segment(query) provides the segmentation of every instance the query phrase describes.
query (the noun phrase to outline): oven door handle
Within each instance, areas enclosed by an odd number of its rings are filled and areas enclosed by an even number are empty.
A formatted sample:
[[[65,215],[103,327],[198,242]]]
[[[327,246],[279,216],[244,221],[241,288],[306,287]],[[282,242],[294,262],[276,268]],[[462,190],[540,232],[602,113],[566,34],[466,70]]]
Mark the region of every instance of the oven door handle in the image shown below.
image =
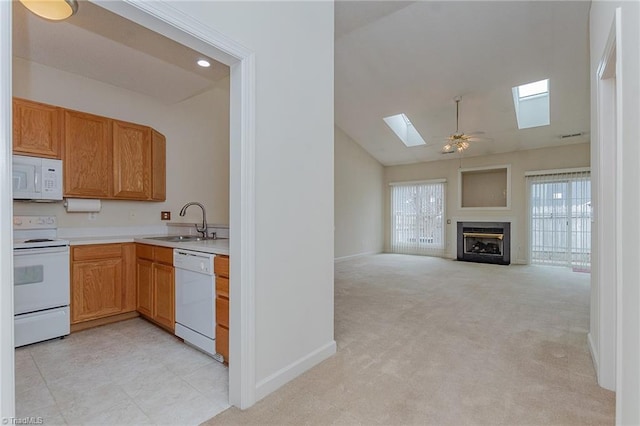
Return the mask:
[[[62,246],[60,247],[52,247],[36,248],[32,248],[14,249],[13,252],[14,256],[29,255],[35,255],[53,253],[62,253],[70,251],[68,246]]]

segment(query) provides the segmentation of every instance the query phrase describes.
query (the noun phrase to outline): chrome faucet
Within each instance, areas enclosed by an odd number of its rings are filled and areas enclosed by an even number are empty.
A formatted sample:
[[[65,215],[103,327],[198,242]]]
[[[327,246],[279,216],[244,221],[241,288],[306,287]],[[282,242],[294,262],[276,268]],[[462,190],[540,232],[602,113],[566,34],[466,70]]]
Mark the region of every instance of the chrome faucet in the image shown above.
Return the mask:
[[[195,202],[190,202],[185,204],[180,211],[179,215],[183,217],[186,213],[187,208],[192,205],[196,205],[200,207],[202,211],[203,218],[202,227],[200,227],[195,223],[196,231],[203,234],[203,239],[208,239],[208,232],[205,207],[201,203]]]

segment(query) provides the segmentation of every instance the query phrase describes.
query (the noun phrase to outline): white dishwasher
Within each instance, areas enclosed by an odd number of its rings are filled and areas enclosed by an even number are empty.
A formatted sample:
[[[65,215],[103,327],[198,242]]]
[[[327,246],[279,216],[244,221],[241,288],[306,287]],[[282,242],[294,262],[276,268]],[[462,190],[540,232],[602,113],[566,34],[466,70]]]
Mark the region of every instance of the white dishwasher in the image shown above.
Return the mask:
[[[207,253],[181,249],[174,249],[175,285],[175,335],[181,338],[185,341],[217,359],[215,347],[215,290],[214,259],[215,255]]]

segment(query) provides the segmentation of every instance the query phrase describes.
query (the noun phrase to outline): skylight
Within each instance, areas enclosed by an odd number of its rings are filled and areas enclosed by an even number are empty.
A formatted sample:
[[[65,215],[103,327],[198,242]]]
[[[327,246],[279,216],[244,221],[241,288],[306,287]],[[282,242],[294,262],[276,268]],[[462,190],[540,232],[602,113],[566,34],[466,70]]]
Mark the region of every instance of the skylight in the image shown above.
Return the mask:
[[[548,125],[550,124],[549,100],[549,79],[538,81],[514,87],[512,89],[515,110],[519,129],[523,129]]]
[[[521,99],[532,96],[541,94],[548,93],[548,79],[544,80],[522,85],[517,87],[518,91],[519,98]]]
[[[407,147],[417,146],[427,144],[406,115],[403,113],[383,118],[385,122],[394,132]]]

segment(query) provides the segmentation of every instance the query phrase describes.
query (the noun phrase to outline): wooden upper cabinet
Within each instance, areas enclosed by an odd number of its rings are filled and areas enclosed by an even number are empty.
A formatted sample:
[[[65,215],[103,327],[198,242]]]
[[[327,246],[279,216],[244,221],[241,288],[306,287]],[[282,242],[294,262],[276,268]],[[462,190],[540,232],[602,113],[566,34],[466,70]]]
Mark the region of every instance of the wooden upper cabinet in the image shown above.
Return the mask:
[[[64,197],[136,200],[145,201],[166,201],[166,140],[164,136],[150,127],[31,101],[13,98],[13,152],[17,154],[63,159]]]
[[[114,197],[118,198],[141,199],[151,199],[151,168],[152,164],[151,129],[142,125],[113,120],[113,153],[114,175]]]
[[[152,185],[151,199],[157,201],[166,201],[166,141],[165,136],[156,131],[151,129],[152,140],[151,153],[152,151],[151,174],[152,178],[151,187]]]
[[[13,101],[13,152],[16,154],[61,159],[62,119],[62,109],[58,107],[30,101],[14,98]]]
[[[70,196],[82,198],[111,198],[113,194],[113,150],[111,120],[107,118],[75,111],[64,110],[64,144],[63,157],[64,179],[64,197]]]

